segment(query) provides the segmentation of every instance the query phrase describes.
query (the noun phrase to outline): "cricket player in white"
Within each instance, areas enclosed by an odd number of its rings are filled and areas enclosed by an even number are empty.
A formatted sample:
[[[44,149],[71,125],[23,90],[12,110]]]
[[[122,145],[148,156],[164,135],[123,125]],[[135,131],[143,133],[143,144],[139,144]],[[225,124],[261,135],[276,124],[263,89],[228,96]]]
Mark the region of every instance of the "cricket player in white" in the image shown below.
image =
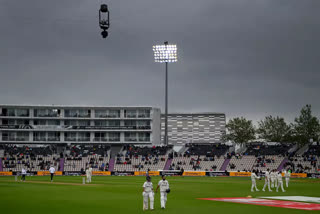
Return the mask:
[[[271,186],[271,188],[274,188],[275,187],[274,182],[275,184],[276,175],[273,169],[270,174]]]
[[[24,181],[25,183],[25,179],[27,172],[27,170],[23,168],[22,167],[21,176],[22,174],[21,181]]]
[[[285,176],[286,185],[287,189],[289,184],[291,173],[289,169],[288,171],[283,172],[285,173],[284,177]]]
[[[162,180],[159,181],[158,184],[156,191],[156,194],[160,186],[160,193],[161,199],[160,197],[161,203],[161,208],[164,209],[165,209],[167,200],[167,190],[169,190],[169,184],[167,180],[166,179],[165,175],[162,175]]]
[[[91,182],[91,181],[93,170],[91,166],[89,167],[90,177],[90,184]]]
[[[274,172],[275,176],[274,186],[276,189],[278,185],[278,181],[277,174],[278,176],[278,172],[275,168]]]
[[[277,175],[278,187],[277,185],[276,191],[277,193],[280,186],[281,186],[282,192],[286,192],[285,191],[283,187],[283,183],[282,176],[281,172],[278,172]]]
[[[252,185],[251,188],[251,192],[254,192],[254,187],[256,191],[260,191],[257,189],[256,183],[256,179],[260,179],[261,178],[257,176],[255,172],[255,170],[253,170],[251,174]]]
[[[55,171],[55,169],[52,165],[49,170],[49,171],[51,175],[51,182],[53,182],[53,178]]]
[[[91,174],[89,168],[88,169],[87,167],[86,172],[87,183],[91,183]]]
[[[268,168],[267,171],[265,173],[265,183],[263,188],[262,191],[265,191],[266,186],[268,186],[269,192],[273,192],[272,191],[270,187],[270,171]]]
[[[143,210],[148,210],[148,199],[150,199],[150,210],[153,210],[154,208],[154,198],[153,185],[151,181],[151,177],[147,176],[146,179],[147,180],[143,185]]]

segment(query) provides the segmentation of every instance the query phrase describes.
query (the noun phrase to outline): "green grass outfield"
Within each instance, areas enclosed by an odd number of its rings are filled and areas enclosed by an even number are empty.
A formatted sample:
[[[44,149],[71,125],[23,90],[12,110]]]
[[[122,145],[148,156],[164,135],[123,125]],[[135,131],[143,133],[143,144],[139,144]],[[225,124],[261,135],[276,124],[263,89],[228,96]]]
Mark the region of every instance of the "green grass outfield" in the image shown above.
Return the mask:
[[[92,178],[92,184],[82,185],[82,177],[76,176],[56,176],[53,183],[49,183],[49,177],[32,176],[34,177],[26,177],[27,182],[15,182],[13,177],[0,177],[0,208],[1,214],[21,213],[22,214],[30,213],[34,214],[39,213],[43,214],[56,213],[75,213],[79,214],[86,213],[118,213],[122,214],[141,213],[165,213],[200,214],[204,213],[231,214],[239,213],[249,214],[254,213],[259,214],[270,213],[274,214],[279,213],[283,214],[308,213],[320,213],[320,211],[307,211],[283,208],[270,207],[224,202],[220,202],[197,200],[197,198],[228,197],[246,197],[250,194],[252,197],[269,196],[309,196],[320,197],[320,180],[316,179],[291,179],[290,186],[286,193],[266,192],[250,193],[251,182],[250,178],[224,177],[167,177],[170,184],[171,192],[168,196],[167,209],[163,210],[160,209],[160,196],[158,192],[155,197],[155,211],[142,211],[142,186],[146,177],[122,177],[110,176],[102,177],[96,176]],[[151,177],[155,189],[160,177]],[[258,181],[258,188],[261,190],[263,186],[263,181]]]

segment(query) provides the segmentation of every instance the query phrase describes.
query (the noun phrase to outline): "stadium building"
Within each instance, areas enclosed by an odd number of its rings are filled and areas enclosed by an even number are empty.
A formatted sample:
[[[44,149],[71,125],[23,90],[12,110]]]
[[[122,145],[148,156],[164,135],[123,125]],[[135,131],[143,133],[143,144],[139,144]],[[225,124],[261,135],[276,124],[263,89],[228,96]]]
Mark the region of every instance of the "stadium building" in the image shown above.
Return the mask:
[[[176,113],[172,114],[168,114],[168,145],[179,145],[187,143],[203,144],[212,143],[220,143],[222,135],[225,133],[226,117],[224,113],[192,113],[194,114],[186,113]],[[165,122],[165,117],[163,114],[161,117],[161,142],[164,138]]]
[[[0,105],[0,143],[14,144],[19,143],[35,143],[39,144],[58,143],[86,143],[131,144],[149,144],[156,145],[160,144],[160,109],[151,107],[105,107],[83,106],[54,106],[10,105]]]

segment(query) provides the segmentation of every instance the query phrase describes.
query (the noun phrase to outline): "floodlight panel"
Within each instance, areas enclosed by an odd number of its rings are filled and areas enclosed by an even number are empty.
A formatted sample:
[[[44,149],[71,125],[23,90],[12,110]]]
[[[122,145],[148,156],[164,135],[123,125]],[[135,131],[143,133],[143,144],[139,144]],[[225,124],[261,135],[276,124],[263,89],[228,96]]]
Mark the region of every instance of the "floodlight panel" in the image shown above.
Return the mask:
[[[155,45],[153,47],[155,62],[161,62],[159,63],[168,62],[177,62],[177,46],[175,45]]]

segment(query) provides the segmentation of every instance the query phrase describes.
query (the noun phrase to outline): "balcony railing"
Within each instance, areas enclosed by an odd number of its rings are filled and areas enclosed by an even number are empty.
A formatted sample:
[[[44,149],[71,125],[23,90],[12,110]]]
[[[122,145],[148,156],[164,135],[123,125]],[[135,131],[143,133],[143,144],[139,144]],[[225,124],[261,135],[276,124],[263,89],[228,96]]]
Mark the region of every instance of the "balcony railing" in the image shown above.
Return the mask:
[[[78,118],[89,118],[92,116],[89,114],[65,114],[65,118],[66,117],[76,118],[74,117]]]
[[[143,142],[147,142],[150,141],[150,138],[144,137],[146,138],[139,138],[139,141]]]
[[[130,138],[125,138],[125,141],[132,142],[136,142],[137,140],[137,138],[132,138],[128,137]]]
[[[38,114],[36,115],[34,116],[36,117],[60,117],[60,114]]]
[[[2,136],[2,141],[29,141],[29,137],[12,137]]]

